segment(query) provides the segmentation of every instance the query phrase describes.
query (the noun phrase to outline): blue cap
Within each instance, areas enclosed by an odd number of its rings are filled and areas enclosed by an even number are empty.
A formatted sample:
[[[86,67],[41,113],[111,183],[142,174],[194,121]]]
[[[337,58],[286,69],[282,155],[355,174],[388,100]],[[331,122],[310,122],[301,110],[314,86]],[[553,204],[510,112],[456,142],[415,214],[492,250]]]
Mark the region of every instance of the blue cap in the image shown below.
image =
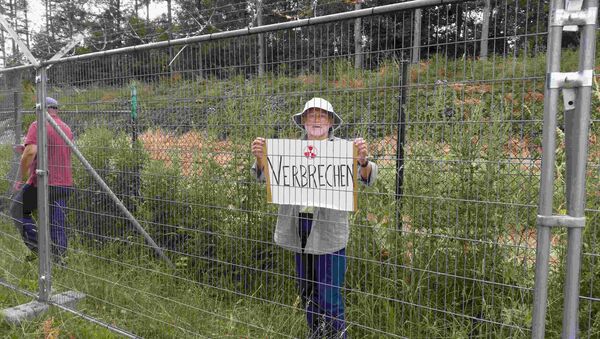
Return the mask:
[[[49,107],[58,107],[58,103],[56,99],[50,97],[46,97],[46,106]]]

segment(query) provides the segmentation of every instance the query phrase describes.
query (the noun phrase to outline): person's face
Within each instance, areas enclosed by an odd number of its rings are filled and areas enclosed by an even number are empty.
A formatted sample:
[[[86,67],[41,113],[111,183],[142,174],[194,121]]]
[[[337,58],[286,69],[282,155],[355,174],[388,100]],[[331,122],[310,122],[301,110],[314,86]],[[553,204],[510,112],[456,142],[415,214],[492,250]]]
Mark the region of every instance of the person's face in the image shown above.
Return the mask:
[[[333,117],[326,111],[319,108],[311,108],[303,114],[303,118],[304,126],[307,132],[307,136],[309,140],[322,140],[327,138],[329,130],[333,124]]]
[[[47,110],[50,115],[56,115],[58,113],[58,109],[57,107],[49,106],[48,105]]]

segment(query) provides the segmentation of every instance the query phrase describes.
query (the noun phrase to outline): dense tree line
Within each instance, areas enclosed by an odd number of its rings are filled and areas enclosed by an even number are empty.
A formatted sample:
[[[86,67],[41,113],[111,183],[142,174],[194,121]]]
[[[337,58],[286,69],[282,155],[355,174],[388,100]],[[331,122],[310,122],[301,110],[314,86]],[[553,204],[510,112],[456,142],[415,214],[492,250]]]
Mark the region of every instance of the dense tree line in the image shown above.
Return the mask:
[[[397,3],[392,0],[182,0],[100,0],[93,4],[83,0],[43,0],[44,10],[43,18],[31,18],[27,16],[27,0],[0,0],[0,9],[31,47],[35,56],[41,59],[48,59],[69,42],[76,33],[82,32],[86,38],[70,54],[80,54],[253,26],[271,24],[353,10],[359,1],[363,8]],[[434,54],[444,54],[449,57],[478,57],[481,46],[479,41],[484,40],[492,54],[511,55],[516,52],[534,54],[545,50],[545,35],[549,6],[547,1],[513,0],[490,1],[489,18],[483,18],[485,2],[471,2],[424,8],[421,13],[420,55],[423,60]],[[321,69],[321,61],[328,57],[349,55],[361,50],[365,56],[363,67],[376,67],[383,58],[407,58],[413,44],[414,12],[408,11],[363,19],[357,36],[352,20],[287,32],[271,32],[263,35],[266,67],[273,70],[285,61],[302,59],[294,68],[302,73]],[[117,61],[111,60],[107,69],[114,70],[115,65],[137,68],[131,74],[148,74],[187,68],[210,70],[225,66],[220,56],[233,56],[238,64],[255,66],[245,67],[237,73],[257,73],[257,38],[249,38],[218,44],[189,46],[183,54],[178,47],[137,56],[124,57]],[[23,58],[14,47],[10,56],[3,47],[1,56],[5,65],[23,64]],[[154,19],[148,16],[151,1],[164,5],[167,11]],[[42,24],[39,31],[30,33],[28,25],[29,20],[37,20]],[[482,24],[487,21],[490,25],[488,38],[481,36]],[[566,35],[565,45],[576,43],[575,38]],[[6,46],[12,42],[3,34],[0,43]]]

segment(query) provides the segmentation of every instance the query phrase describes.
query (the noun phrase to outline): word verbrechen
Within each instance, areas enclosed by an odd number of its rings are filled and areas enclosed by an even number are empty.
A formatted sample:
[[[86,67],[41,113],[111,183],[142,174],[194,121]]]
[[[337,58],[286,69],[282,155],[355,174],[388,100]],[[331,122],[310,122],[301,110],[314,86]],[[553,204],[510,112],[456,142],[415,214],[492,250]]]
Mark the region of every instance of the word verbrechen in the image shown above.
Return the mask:
[[[305,165],[301,164],[297,165],[282,165],[282,160],[283,156],[279,156],[277,170],[273,165],[270,158],[267,157],[275,184],[279,186],[297,187],[304,188],[321,188],[325,187],[332,188],[353,186],[353,176],[352,167],[344,164],[337,165],[327,164],[311,165],[313,164]]]

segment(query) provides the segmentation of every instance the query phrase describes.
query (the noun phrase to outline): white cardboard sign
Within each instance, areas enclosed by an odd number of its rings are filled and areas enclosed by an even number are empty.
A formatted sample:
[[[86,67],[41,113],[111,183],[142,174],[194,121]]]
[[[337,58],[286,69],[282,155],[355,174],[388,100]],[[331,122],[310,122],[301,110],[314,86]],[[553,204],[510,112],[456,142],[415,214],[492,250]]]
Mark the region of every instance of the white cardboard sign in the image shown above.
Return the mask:
[[[278,204],[320,207],[345,211],[355,211],[357,206],[356,184],[358,178],[356,150],[352,141],[342,140],[319,140],[267,139],[265,154],[267,189],[267,202]]]

